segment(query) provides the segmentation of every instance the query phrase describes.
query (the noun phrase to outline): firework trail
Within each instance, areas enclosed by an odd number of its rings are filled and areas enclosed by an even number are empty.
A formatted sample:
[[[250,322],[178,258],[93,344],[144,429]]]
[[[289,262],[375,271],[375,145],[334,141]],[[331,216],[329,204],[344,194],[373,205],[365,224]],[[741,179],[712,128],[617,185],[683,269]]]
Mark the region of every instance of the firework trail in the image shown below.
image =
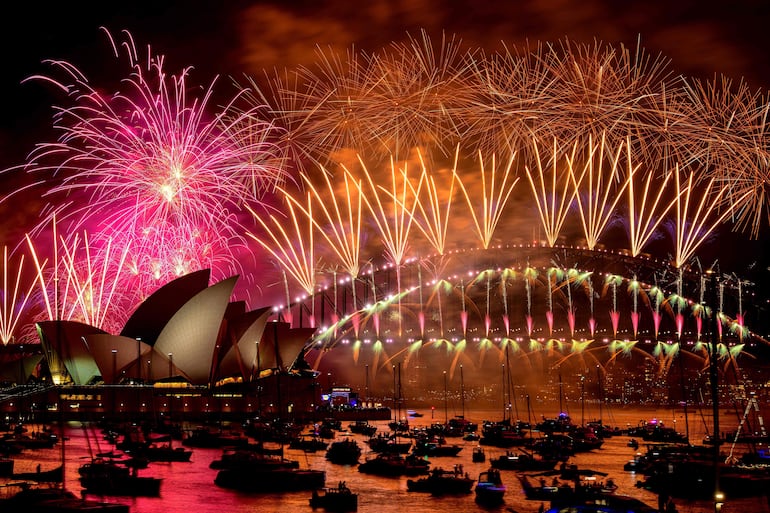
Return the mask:
[[[314,252],[314,229],[311,196],[308,192],[306,206],[300,203],[290,195],[284,191],[289,212],[289,230],[284,228],[286,224],[285,219],[269,214],[269,223],[263,217],[247,207],[255,219],[262,227],[266,235],[261,237],[250,232],[246,233],[269,253],[296,281],[308,297],[314,294],[316,274]]]
[[[28,302],[35,284],[34,280],[26,286],[22,286],[24,271],[24,257],[23,253],[18,259],[15,268],[11,267],[12,263],[9,259],[7,246],[3,248],[3,285],[0,318],[0,340],[4,346],[14,340],[21,320],[26,312]],[[9,272],[13,281],[9,285]]]
[[[520,178],[512,176],[512,167],[516,157],[515,153],[512,153],[505,167],[502,176],[498,177],[495,154],[492,158],[490,176],[488,180],[483,157],[479,153],[479,158],[481,178],[481,212],[477,213],[475,203],[478,197],[474,196],[472,200],[467,188],[455,170],[455,175],[468,207],[478,236],[484,249],[488,248],[492,240],[493,235],[515,186]]]
[[[703,190],[696,189],[693,180],[694,173],[690,173],[685,188],[681,187],[678,167],[675,172],[676,191],[683,191],[676,196],[676,225],[674,266],[679,268],[686,264],[693,255],[696,250],[717,227],[728,218],[731,214],[751,192],[746,190],[740,198],[735,198],[737,203],[723,207],[720,213],[718,206],[727,189],[721,187],[714,190],[715,178],[710,179]],[[700,200],[696,205],[694,200],[700,195]]]
[[[572,185],[570,176],[573,170],[560,171],[558,164],[557,140],[553,138],[552,154],[550,160],[550,168],[543,164],[537,142],[533,141],[536,165],[533,170],[528,166],[524,167],[529,181],[538,212],[549,246],[553,247],[556,243],[572,202],[576,194],[576,190]],[[574,162],[578,144],[572,146],[572,153],[567,162]]]
[[[568,173],[576,190],[575,199],[577,208],[586,238],[588,248],[592,250],[598,245],[599,239],[615,212],[616,208],[633,177],[632,171],[620,187],[613,187],[613,182],[617,182],[617,172],[618,162],[623,148],[619,147],[612,159],[608,170],[603,166],[606,141],[604,133],[600,142],[594,143],[593,136],[589,136],[588,145],[588,154],[585,158],[586,162],[579,173],[572,172]],[[572,160],[573,157],[567,156],[568,169],[573,170],[578,168],[577,163]]]
[[[422,172],[418,186],[414,187],[411,181],[407,181],[413,195],[418,198],[416,206],[416,216],[414,220],[415,225],[439,255],[445,255],[447,240],[447,230],[450,225],[449,218],[453,197],[454,187],[457,180],[457,162],[459,151],[458,147],[448,191],[443,188],[439,190],[436,185],[435,177],[428,173],[422,155],[419,154]],[[446,205],[442,207],[444,195],[446,198]],[[424,191],[424,198],[419,195],[420,190]]]

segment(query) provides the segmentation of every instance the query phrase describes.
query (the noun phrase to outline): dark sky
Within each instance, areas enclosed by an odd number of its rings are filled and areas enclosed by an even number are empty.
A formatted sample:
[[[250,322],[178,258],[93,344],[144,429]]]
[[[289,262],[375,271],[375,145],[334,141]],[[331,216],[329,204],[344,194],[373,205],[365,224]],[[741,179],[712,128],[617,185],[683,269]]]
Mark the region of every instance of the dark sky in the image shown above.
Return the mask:
[[[315,45],[343,50],[353,47],[372,51],[425,28],[434,38],[442,33],[455,34],[470,48],[500,49],[500,41],[520,45],[528,41],[556,41],[566,37],[579,41],[598,40],[635,46],[638,38],[651,55],[661,54],[671,59],[671,69],[684,75],[709,78],[717,74],[746,79],[753,88],[770,89],[770,42],[766,27],[770,17],[770,3],[761,0],[719,1],[685,0],[652,0],[636,1],[600,0],[432,1],[428,0],[306,1],[225,1],[176,0],[148,2],[16,2],[13,14],[4,13],[0,34],[5,55],[4,73],[0,77],[0,167],[18,163],[36,141],[50,138],[50,105],[62,99],[40,83],[20,83],[26,76],[47,71],[42,59],[66,59],[97,78],[101,67],[112,62],[106,40],[98,27],[105,26],[114,33],[127,28],[140,46],[150,44],[157,52],[168,56],[167,71],[174,72],[186,66],[194,66],[191,82],[206,86],[215,75],[259,74],[261,70],[313,62]]]

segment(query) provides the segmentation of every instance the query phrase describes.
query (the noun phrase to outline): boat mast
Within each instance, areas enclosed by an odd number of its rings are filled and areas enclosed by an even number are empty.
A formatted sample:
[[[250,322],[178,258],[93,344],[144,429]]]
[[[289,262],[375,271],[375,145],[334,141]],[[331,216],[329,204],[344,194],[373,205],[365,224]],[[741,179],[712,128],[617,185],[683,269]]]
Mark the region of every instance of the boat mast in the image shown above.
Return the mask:
[[[597,371],[597,381],[599,389],[599,416],[598,421],[599,419],[600,428],[601,430],[603,412],[602,411],[603,396],[604,390],[601,373],[601,368],[598,364],[596,367]]]
[[[449,424],[448,423],[448,398],[447,379],[447,375],[446,371],[443,371],[444,383],[444,403],[445,421],[445,425]]]
[[[581,376],[581,426],[585,427],[585,421],[584,417],[585,411],[585,376]]]
[[[719,481],[719,461],[720,445],[721,439],[719,425],[719,406],[718,373],[717,362],[718,354],[717,349],[718,335],[717,330],[718,314],[717,309],[718,305],[717,300],[717,277],[713,269],[706,272],[710,277],[710,298],[709,302],[712,310],[710,319],[711,339],[709,369],[712,399],[714,430],[714,455],[713,459],[714,473],[714,496],[715,504],[718,512],[721,505],[721,495]]]
[[[399,415],[399,419],[400,421],[401,407],[403,399],[402,394],[402,390],[401,367],[401,363],[399,362],[397,367],[398,373],[398,401]]]
[[[502,419],[504,423],[507,418],[506,412],[507,410],[506,392],[507,392],[506,386],[505,371],[505,364],[502,364],[501,368],[502,372],[502,394],[503,412]]]
[[[461,412],[463,420],[465,418],[464,397],[464,386],[463,371],[463,367],[461,363],[460,368],[460,373],[461,395]]]
[[[396,365],[392,365],[393,377],[393,407],[394,415],[393,422],[396,423],[399,421],[400,414],[399,414],[397,394],[396,371]]]

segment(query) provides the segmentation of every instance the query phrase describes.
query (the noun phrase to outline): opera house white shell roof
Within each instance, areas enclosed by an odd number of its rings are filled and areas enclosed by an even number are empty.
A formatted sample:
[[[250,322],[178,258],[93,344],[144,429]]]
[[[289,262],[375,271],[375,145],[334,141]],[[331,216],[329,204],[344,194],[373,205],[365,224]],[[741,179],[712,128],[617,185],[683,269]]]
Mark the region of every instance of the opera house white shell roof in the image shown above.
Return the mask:
[[[127,378],[152,381],[179,376],[196,385],[206,385],[225,377],[241,378],[245,381],[253,379],[262,371],[269,369],[289,369],[300,355],[314,332],[314,328],[292,328],[286,322],[268,322],[271,311],[268,307],[245,312],[245,304],[229,301],[238,277],[232,277],[208,286],[209,271],[205,270],[181,277],[161,287],[136,309],[119,335],[110,334],[86,324],[68,321],[47,321],[36,324],[48,364],[55,381],[71,380],[74,384],[87,384],[94,381],[115,383]]]

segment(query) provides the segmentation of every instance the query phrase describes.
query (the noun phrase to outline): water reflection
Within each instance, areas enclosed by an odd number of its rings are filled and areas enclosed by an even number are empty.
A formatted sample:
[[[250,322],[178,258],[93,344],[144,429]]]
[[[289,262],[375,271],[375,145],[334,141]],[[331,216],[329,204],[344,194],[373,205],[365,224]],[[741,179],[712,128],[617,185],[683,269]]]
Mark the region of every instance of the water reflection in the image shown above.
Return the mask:
[[[309,505],[310,492],[245,494],[219,488],[213,483],[217,472],[209,468],[210,463],[221,456],[221,449],[195,449],[190,462],[153,463],[142,473],[163,478],[160,497],[114,498],[109,499],[131,504],[133,513],[189,513],[193,511],[205,513],[242,513],[258,511],[305,512],[313,511]],[[285,456],[299,461],[302,468],[325,470],[327,487],[344,480],[350,489],[359,494],[358,512],[392,513],[397,512],[425,513],[443,510],[456,512],[493,511],[526,513],[538,511],[539,501],[527,501],[514,471],[503,471],[503,479],[508,488],[504,504],[494,508],[484,508],[475,503],[472,495],[434,497],[428,494],[408,492],[405,477],[381,477],[359,473],[356,466],[332,464],[326,460],[324,451],[307,453],[287,448]],[[631,495],[654,507],[657,503],[657,496],[634,485],[642,477],[623,470],[623,465],[633,457],[635,450],[628,446],[629,437],[614,437],[606,440],[601,449],[588,453],[580,453],[570,460],[579,466],[607,473],[618,486],[618,493]],[[80,489],[77,468],[98,452],[107,452],[113,448],[104,441],[101,432],[93,426],[70,422],[65,429],[66,487],[78,493]],[[452,438],[449,443],[461,445],[464,449],[455,457],[435,457],[431,461],[433,467],[451,468],[460,463],[473,479],[488,468],[490,459],[505,453],[504,449],[486,447],[487,461],[483,463],[472,462],[472,450],[479,443]],[[625,409],[608,413],[605,423],[623,428],[636,425],[640,420],[656,417],[681,428],[683,424],[682,413],[665,410]],[[16,472],[34,471],[39,464],[42,470],[55,467],[61,459],[60,449],[29,450],[16,457]],[[723,513],[746,511],[758,513],[770,512],[766,497],[727,502],[722,509]],[[714,504],[704,501],[687,502],[677,499],[677,509],[683,513],[706,513],[714,510]],[[690,438],[698,443],[709,430],[702,422],[690,419]],[[484,419],[497,420],[501,414],[496,411],[474,411],[469,409],[465,416],[479,423]],[[736,429],[738,422],[734,412],[726,412],[721,423],[724,430]],[[365,435],[352,435],[364,451],[361,462],[368,451]],[[411,420],[412,425],[430,425],[431,419],[427,416]],[[387,431],[387,420],[375,423],[380,431]]]

